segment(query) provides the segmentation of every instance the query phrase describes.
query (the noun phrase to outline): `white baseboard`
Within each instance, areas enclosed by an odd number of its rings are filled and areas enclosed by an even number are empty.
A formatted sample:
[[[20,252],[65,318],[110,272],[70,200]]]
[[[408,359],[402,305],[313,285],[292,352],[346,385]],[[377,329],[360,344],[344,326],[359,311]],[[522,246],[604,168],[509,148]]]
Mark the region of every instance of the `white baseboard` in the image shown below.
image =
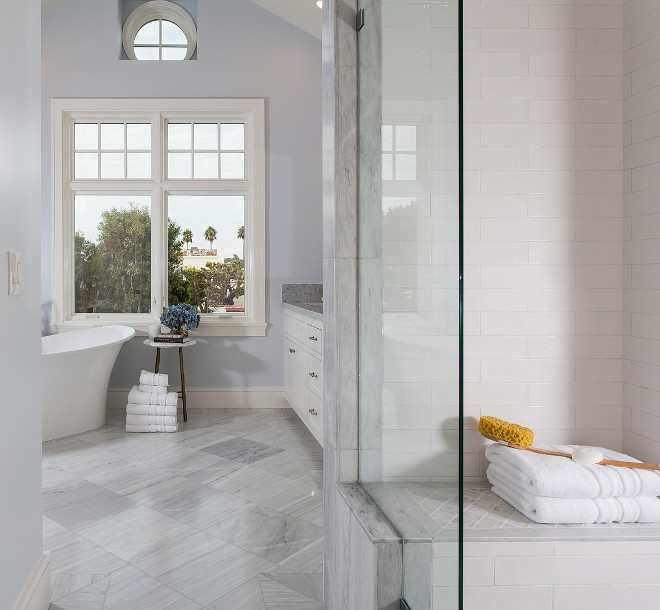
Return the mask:
[[[290,408],[284,397],[284,388],[186,388],[187,408],[218,409],[239,409]],[[108,390],[107,408],[116,408],[125,409],[129,388],[114,388]]]
[[[13,610],[48,610],[51,600],[51,588],[50,565],[49,552],[44,552],[41,556],[27,583],[26,584],[20,597]]]

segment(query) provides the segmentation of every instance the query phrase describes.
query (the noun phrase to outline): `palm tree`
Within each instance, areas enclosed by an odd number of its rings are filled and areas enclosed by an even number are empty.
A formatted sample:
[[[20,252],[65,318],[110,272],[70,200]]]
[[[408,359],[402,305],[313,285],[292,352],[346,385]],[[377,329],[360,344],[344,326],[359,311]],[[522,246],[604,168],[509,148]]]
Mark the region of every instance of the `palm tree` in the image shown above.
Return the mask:
[[[240,226],[238,229],[237,236],[237,238],[244,240],[245,238],[245,230],[244,226]]]
[[[210,245],[210,249],[212,250],[212,245],[214,240],[215,241],[217,236],[217,232],[215,228],[211,226],[209,226],[205,231],[204,236],[207,241],[209,241]]]
[[[183,231],[182,236],[183,239],[187,246],[186,250],[189,250],[188,244],[192,243],[193,237],[193,233],[189,230],[188,229]]]

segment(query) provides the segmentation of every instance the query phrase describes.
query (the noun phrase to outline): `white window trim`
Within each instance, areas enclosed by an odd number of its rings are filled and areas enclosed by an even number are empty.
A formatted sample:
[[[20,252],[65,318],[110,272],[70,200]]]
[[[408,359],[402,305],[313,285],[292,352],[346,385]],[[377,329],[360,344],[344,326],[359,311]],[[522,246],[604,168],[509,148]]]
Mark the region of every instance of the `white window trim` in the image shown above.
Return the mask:
[[[120,323],[146,333],[149,325],[158,321],[167,293],[167,266],[161,262],[159,277],[154,271],[160,267],[153,261],[158,256],[165,262],[167,254],[167,228],[162,215],[163,207],[152,206],[152,298],[152,313],[146,314],[78,314],[74,312],[73,291],[73,234],[74,230],[73,195],[108,192],[107,180],[73,180],[73,124],[76,119],[101,120],[135,120],[152,122],[152,152],[163,148],[165,119],[194,120],[240,120],[246,124],[246,180],[213,181],[213,194],[225,189],[233,194],[239,192],[245,195],[245,251],[245,316],[203,315],[201,325],[190,335],[203,336],[266,336],[265,282],[265,119],[263,99],[120,99],[53,99],[51,106],[52,175],[52,332]],[[161,155],[152,154],[152,178],[147,180],[118,180],[112,191],[141,192],[165,200],[169,192],[187,192],[203,195],[211,192],[208,180],[164,180],[165,162],[157,164]]]
[[[124,24],[122,32],[122,43],[127,56],[131,60],[137,60],[134,48],[135,37],[141,28],[149,22],[160,19],[170,21],[178,26],[183,32],[186,37],[188,45],[184,60],[189,60],[194,53],[197,43],[197,34],[195,22],[187,11],[180,6],[167,0],[153,0],[139,6],[129,15]]]

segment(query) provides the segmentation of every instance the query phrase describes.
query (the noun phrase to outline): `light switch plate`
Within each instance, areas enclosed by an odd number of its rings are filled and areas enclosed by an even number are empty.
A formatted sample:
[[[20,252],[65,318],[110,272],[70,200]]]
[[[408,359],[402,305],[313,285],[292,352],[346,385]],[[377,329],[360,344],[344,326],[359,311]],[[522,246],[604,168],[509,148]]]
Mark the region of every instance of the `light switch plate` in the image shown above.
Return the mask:
[[[9,284],[8,291],[9,295],[23,294],[23,253],[8,251],[8,278]]]

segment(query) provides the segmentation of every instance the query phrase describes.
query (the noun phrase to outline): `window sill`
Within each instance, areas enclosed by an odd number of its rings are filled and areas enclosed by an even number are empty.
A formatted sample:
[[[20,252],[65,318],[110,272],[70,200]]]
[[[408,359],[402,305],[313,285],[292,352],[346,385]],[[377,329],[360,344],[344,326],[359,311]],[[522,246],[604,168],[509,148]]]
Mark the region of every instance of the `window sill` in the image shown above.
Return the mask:
[[[223,336],[232,337],[250,336],[261,337],[266,335],[267,324],[263,322],[257,322],[245,320],[228,320],[202,320],[199,328],[189,333],[191,337]],[[116,325],[121,325],[134,328],[137,336],[148,335],[148,328],[150,324],[158,323],[158,319],[115,318],[117,319],[93,319],[89,320],[77,319],[51,324],[52,333],[58,333],[101,326]]]

